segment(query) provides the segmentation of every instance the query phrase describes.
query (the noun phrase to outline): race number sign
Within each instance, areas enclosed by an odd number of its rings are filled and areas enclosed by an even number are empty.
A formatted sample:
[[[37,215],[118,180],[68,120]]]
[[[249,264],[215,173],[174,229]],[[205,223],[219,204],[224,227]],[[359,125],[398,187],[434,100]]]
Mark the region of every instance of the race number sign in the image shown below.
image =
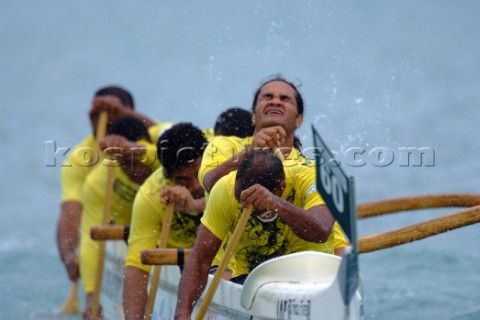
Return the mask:
[[[312,124],[313,137],[314,137],[317,189],[330,211],[341,226],[351,243],[351,250],[346,249],[338,272],[339,285],[342,298],[346,308],[345,319],[356,319],[355,313],[362,314],[361,310],[350,311],[350,303],[359,285],[358,248],[358,243],[356,229],[356,215],[354,193],[354,185],[353,178],[346,176],[339,163],[334,157]]]
[[[346,176],[340,165],[326,145],[312,124],[313,137],[314,137],[317,189],[330,211],[341,226],[352,244],[352,249],[357,252],[356,215],[353,182],[353,178]]]

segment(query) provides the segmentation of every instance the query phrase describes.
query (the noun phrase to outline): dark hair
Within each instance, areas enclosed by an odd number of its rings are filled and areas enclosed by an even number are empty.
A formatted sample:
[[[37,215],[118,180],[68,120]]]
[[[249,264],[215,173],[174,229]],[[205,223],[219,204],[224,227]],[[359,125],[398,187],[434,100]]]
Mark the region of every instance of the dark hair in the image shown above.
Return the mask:
[[[118,86],[109,86],[101,88],[95,93],[95,97],[106,96],[114,96],[118,98],[124,106],[128,107],[129,108],[134,109],[134,100],[132,95],[130,92],[123,88]]]
[[[297,150],[301,151],[302,143],[300,139],[301,138],[299,138],[296,136],[294,136],[294,140],[293,145]]]
[[[270,152],[260,150],[250,153],[241,163],[237,171],[236,180],[240,182],[242,191],[255,184],[259,184],[266,188],[272,192],[279,186],[279,183],[285,179],[285,175],[282,162],[277,156]]]
[[[164,169],[167,178],[171,176],[174,169],[185,167],[191,165],[198,157],[202,155],[207,143],[202,131],[191,123],[187,122],[182,122],[174,125],[160,136],[157,143],[158,158]]]
[[[277,81],[282,82],[290,86],[295,92],[295,98],[297,106],[297,111],[299,115],[303,114],[304,112],[304,102],[302,97],[297,87],[293,83],[288,81],[281,76],[282,75],[277,74],[269,78],[266,81],[262,82],[255,92],[253,101],[252,106],[252,111],[254,111],[256,107],[257,101],[261,90],[266,84]]]
[[[214,127],[214,131],[215,135],[232,136],[236,136],[242,138],[252,136],[255,129],[252,122],[252,116],[251,112],[241,108],[237,107],[231,107],[220,114],[217,118]]]
[[[141,120],[135,118],[129,117],[124,117],[119,119],[118,119],[110,126],[108,130],[108,134],[114,134],[119,135],[124,137],[130,141],[134,142],[139,140],[143,138],[150,141],[150,138],[147,127],[145,125]]]

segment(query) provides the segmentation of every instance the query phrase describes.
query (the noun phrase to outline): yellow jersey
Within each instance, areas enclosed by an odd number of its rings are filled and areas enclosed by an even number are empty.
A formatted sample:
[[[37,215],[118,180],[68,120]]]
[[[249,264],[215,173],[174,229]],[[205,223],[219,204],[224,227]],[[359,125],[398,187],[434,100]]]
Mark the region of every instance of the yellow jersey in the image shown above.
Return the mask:
[[[234,253],[234,269],[233,277],[248,273],[261,263],[272,258],[299,251],[314,250],[333,254],[334,231],[326,242],[321,244],[306,241],[299,238],[277,214],[269,212],[262,215],[250,218],[237,246]],[[241,204],[234,197],[234,189],[236,170],[220,179],[211,190],[205,211],[201,221],[216,237],[222,240],[234,229],[242,212]],[[300,163],[296,160],[284,160],[284,167],[286,178],[286,187],[283,193],[282,198],[297,206],[306,210],[314,206],[325,204],[317,191],[315,177],[315,167]]]

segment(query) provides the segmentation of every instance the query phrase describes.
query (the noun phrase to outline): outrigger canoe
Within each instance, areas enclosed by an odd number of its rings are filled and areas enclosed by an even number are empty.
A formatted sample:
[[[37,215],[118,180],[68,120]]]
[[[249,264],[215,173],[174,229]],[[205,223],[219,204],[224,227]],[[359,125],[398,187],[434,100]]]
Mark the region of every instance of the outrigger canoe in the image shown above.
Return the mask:
[[[345,319],[341,316],[348,314],[347,319],[361,319],[363,315],[363,285],[361,281],[352,298],[350,305],[347,309],[338,295],[342,287],[341,274],[342,259],[336,256],[314,252],[302,252],[270,260],[256,268],[243,286],[222,280],[206,316],[213,319]],[[442,194],[407,197],[369,203],[358,206],[358,218],[363,219],[381,215],[404,211],[445,207],[472,207],[436,219],[388,232],[359,239],[359,252],[364,253],[399,245],[472,224],[480,222],[480,194]],[[101,300],[105,319],[123,319],[122,301],[124,260],[126,254],[126,245],[124,241],[107,241],[106,257],[101,296]],[[175,258],[170,253],[165,257],[157,256],[156,262],[153,255],[158,249],[152,249],[150,255],[153,264],[163,264],[155,303],[153,319],[172,319],[177,297],[177,289],[180,273],[178,253],[177,249],[165,249],[175,252]],[[97,228],[96,233],[107,239],[122,239],[125,232],[123,226],[110,226],[106,232],[103,227]]]
[[[229,281],[221,281],[206,315],[205,319],[346,319],[363,319],[363,285],[359,286],[350,303],[348,308],[344,305],[341,295],[341,284],[338,276],[342,259],[336,256],[318,252],[306,251],[272,259],[258,266],[249,276],[243,286]],[[122,301],[123,279],[123,268],[126,251],[126,244],[120,241],[108,241],[101,297],[104,319],[123,319]],[[152,319],[173,319],[177,299],[178,285],[181,275],[179,266],[173,265],[164,265],[161,272]],[[200,300],[194,312],[194,317],[201,302]],[[213,277],[209,276],[209,283]]]
[[[453,229],[480,222],[480,194],[459,194],[402,198],[359,206],[358,218],[364,218],[401,211],[441,207],[472,207],[447,216],[393,231],[357,239],[356,230],[356,222],[357,216],[354,195],[353,178],[346,176],[339,166],[330,166],[332,154],[313,128],[315,147],[325,151],[316,158],[317,170],[317,189],[351,242],[343,257],[317,252],[307,251],[288,255],[266,261],[251,272],[242,286],[222,279],[206,313],[205,319],[328,319],[364,319],[364,289],[358,267],[358,254],[386,248],[417,240]],[[122,241],[108,241],[107,245],[101,293],[104,319],[123,319],[122,300],[124,261],[126,254],[126,244]],[[153,310],[152,319],[172,320],[177,300],[178,286],[181,274],[179,266],[167,262],[162,268]],[[205,295],[205,291],[193,312],[195,317]],[[109,238],[121,239],[124,233],[122,228],[118,236]],[[209,285],[214,277],[209,276]]]
[[[323,161],[325,156],[332,157],[330,152],[317,133],[313,128],[316,147],[328,153],[319,154],[323,159],[316,158],[317,169],[317,189],[332,213],[339,222],[351,242],[342,258],[334,255],[309,251],[296,253],[269,260],[255,268],[249,275],[242,286],[222,279],[208,307],[205,318],[210,319],[329,319],[363,319],[363,305],[364,295],[362,282],[358,270],[358,246],[356,234],[356,216],[353,186],[353,179],[346,176],[339,166],[330,167],[331,161]],[[125,243],[110,242],[107,249],[101,298],[105,319],[120,319],[124,313],[118,306],[122,306],[123,264],[126,252]],[[162,267],[153,310],[152,319],[173,319],[178,293],[178,286],[181,274],[178,266],[167,265]],[[206,289],[194,310],[193,318],[199,311],[199,307],[206,296]],[[209,276],[208,288],[214,276]]]

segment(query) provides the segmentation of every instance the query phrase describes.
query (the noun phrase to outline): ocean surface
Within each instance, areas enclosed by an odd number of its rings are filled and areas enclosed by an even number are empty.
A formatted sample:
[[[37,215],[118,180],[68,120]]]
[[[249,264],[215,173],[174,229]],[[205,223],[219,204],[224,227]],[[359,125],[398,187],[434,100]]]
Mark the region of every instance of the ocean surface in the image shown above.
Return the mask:
[[[311,125],[318,130],[347,173],[355,178],[357,203],[413,195],[480,192],[480,26],[478,1],[385,1],[377,0],[355,1],[136,1],[0,1],[0,136],[2,179],[0,186],[0,319],[81,319],[56,315],[71,287],[56,252],[55,231],[59,210],[60,189],[59,176],[61,155],[52,166],[52,140],[56,147],[72,147],[91,131],[87,115],[93,93],[101,86],[118,83],[134,93],[137,110],[159,121],[190,121],[203,128],[212,127],[216,116],[230,105],[250,108],[253,93],[262,80],[277,72],[298,84],[306,102],[305,122],[298,132],[305,148],[312,147]],[[360,256],[360,268],[366,290],[365,319],[480,319],[480,228],[477,224],[409,244]],[[358,221],[359,236],[369,235],[419,222],[459,210],[449,208],[411,212]],[[424,148],[426,156],[421,162],[405,163],[404,148]],[[365,150],[358,158],[352,158],[352,150]]]

